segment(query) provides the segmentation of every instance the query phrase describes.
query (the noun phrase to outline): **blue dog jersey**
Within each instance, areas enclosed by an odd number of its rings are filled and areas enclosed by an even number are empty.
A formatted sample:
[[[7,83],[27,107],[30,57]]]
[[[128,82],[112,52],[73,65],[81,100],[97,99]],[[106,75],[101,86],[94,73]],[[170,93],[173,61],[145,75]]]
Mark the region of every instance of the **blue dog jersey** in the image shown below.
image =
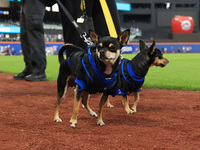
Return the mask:
[[[91,94],[96,93],[98,92],[103,93],[106,95],[112,95],[113,97],[119,93],[120,91],[120,84],[119,77],[116,72],[110,75],[106,75],[106,74],[100,72],[93,58],[97,57],[96,53],[91,53],[90,49],[89,48],[88,53],[83,52],[79,52],[73,53],[71,54],[67,61],[71,71],[76,78],[75,83],[79,85],[80,86],[79,91],[86,90]]]
[[[123,95],[128,95],[128,92],[139,92],[139,90],[142,86],[144,82],[144,77],[142,77],[136,76],[129,63],[129,60],[125,59],[123,59],[122,62],[119,74],[120,74],[121,84],[121,88],[120,88],[122,96]]]

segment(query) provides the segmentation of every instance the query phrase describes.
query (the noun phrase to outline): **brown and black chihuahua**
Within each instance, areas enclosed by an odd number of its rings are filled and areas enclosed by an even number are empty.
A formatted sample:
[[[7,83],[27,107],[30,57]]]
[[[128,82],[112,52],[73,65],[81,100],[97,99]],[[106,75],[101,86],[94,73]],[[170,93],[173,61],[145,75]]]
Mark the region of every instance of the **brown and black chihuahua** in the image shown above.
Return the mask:
[[[87,52],[81,48],[77,46],[71,44],[67,44],[63,45],[59,51],[59,56],[60,68],[58,77],[57,82],[57,102],[55,103],[55,107],[54,122],[62,122],[59,116],[59,105],[65,98],[68,90],[68,86],[75,86],[74,106],[72,115],[70,121],[70,126],[75,127],[77,123],[77,118],[78,116],[80,103],[82,97],[82,103],[92,116],[97,117],[97,124],[101,126],[105,125],[102,119],[102,113],[103,107],[109,95],[116,96],[120,91],[120,82],[119,77],[117,73],[118,68],[121,61],[120,53],[123,46],[127,45],[130,33],[129,28],[123,32],[116,38],[110,37],[111,36],[100,37],[98,34],[91,30],[89,31],[90,37],[94,44],[94,47],[90,48]],[[98,92],[103,93],[100,100],[98,114],[95,113],[88,105],[89,94],[93,94]],[[64,59],[63,52],[66,52],[67,59]]]
[[[121,84],[120,91],[121,89],[122,101],[124,105],[125,109],[125,111],[129,114],[136,113],[137,111],[137,107],[139,100],[139,90],[142,86],[144,82],[145,77],[148,72],[149,68],[153,66],[165,67],[169,62],[166,58],[163,57],[163,53],[158,49],[156,48],[156,44],[154,40],[152,44],[149,48],[144,41],[140,40],[139,43],[140,52],[131,60],[123,59],[121,64],[120,67],[118,74],[120,76]],[[129,105],[128,94],[134,92],[134,93],[135,100],[130,109]],[[111,105],[109,99],[106,101],[107,107],[113,107],[115,106]]]

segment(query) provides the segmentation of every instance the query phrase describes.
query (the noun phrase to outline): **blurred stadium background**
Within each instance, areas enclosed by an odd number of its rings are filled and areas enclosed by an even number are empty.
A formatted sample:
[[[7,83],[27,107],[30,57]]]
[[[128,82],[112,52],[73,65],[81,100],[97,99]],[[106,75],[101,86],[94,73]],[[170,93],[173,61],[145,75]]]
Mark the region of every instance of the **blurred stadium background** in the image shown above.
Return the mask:
[[[200,0],[116,0],[117,8],[119,12],[122,30],[129,28],[131,29],[131,34],[129,44],[123,49],[123,53],[134,53],[138,52],[138,40],[141,39],[146,42],[151,43],[154,39],[157,43],[157,47],[166,53],[189,52],[200,52]],[[19,20],[20,6],[20,0],[0,0],[0,55],[7,54],[17,55],[21,54],[20,37],[19,38],[20,28]],[[58,6],[56,5],[50,7],[46,7],[46,12],[44,22],[45,35],[46,47],[46,51],[47,55],[51,55],[56,54],[60,47],[63,43],[62,31],[62,27],[60,21],[58,10]],[[188,16],[192,18],[193,22],[191,23],[181,24],[180,28],[184,28],[182,33],[177,33],[173,30],[172,19],[177,16]],[[185,32],[190,29],[191,33]],[[9,49],[10,53],[4,53],[9,51]]]

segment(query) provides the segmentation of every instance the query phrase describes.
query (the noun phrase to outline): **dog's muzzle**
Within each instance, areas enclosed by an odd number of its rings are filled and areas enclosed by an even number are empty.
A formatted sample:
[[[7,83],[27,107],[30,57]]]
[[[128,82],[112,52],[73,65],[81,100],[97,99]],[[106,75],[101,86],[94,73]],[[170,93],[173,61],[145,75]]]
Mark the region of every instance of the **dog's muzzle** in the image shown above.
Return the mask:
[[[104,50],[102,50],[98,53],[100,53],[100,59],[104,60],[107,59],[106,55],[106,51]]]
[[[169,61],[166,59],[165,58],[165,62],[160,64],[161,67],[164,67],[168,65]]]

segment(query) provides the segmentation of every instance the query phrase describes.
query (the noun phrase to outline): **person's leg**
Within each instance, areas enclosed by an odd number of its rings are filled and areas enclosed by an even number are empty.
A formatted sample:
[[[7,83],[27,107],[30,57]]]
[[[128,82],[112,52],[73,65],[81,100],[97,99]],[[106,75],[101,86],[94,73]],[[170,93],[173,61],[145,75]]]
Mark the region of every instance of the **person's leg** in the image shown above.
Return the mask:
[[[23,56],[24,56],[25,68],[22,72],[16,75],[14,75],[14,79],[19,80],[23,80],[25,77],[26,76],[32,73],[32,69],[31,56],[31,51],[28,39],[26,28],[26,21],[24,11],[22,8],[20,15],[20,25],[21,29],[20,34],[21,45]]]
[[[28,38],[30,43],[31,51],[31,58],[33,69],[33,74],[41,74],[45,73],[46,65],[46,60],[45,45],[44,38],[43,27],[42,20],[38,19],[37,20],[37,16],[34,16],[34,18],[28,20],[29,24],[28,29]]]
[[[21,46],[24,57],[24,61],[26,66],[25,67],[24,71],[22,72],[25,74],[32,73],[31,55],[31,51],[29,43],[27,34],[26,23],[25,14],[22,12],[20,15],[20,24],[21,30],[20,34]]]
[[[31,51],[31,56],[32,72],[32,76],[34,76],[34,78],[33,80],[37,80],[37,78],[44,78],[45,81],[46,79],[45,71],[46,67],[46,60],[45,45],[44,36],[43,21],[45,12],[45,8],[43,4],[39,1],[38,0],[34,0],[32,1],[27,1],[26,4],[25,8],[26,16],[26,25],[28,40],[30,45]],[[44,79],[38,79],[39,81]],[[30,80],[27,78],[24,79],[28,80]],[[31,78],[31,76],[28,77]],[[32,82],[32,79],[29,79],[31,80]]]

